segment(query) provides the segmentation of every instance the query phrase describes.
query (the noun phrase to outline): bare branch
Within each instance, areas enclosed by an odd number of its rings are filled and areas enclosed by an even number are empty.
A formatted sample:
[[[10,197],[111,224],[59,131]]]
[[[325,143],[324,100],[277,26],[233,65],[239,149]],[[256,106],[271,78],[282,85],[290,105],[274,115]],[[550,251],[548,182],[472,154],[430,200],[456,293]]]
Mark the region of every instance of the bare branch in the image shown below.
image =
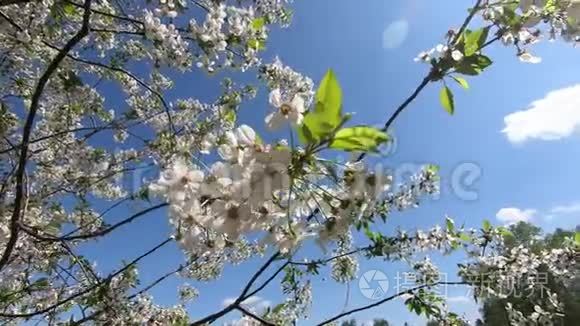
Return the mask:
[[[239,296],[234,302],[223,309],[222,310],[203,318],[190,324],[192,326],[197,325],[201,325],[206,323],[210,323],[221,317],[225,315],[231,311],[237,308],[237,306],[247,298],[246,294],[249,292],[253,284],[264,271],[280,256],[280,252],[277,252],[267,260],[253,276],[246,285]]]

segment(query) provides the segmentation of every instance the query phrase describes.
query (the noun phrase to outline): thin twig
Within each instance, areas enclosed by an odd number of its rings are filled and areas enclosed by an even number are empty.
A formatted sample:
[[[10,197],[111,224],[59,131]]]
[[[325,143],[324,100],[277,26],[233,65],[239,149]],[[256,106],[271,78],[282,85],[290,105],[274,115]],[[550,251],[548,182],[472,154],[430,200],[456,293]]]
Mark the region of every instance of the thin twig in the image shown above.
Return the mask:
[[[198,257],[193,257],[187,264],[183,264],[181,265],[177,268],[169,272],[168,272],[157,279],[147,286],[135,293],[126,298],[130,300],[141,294],[145,293],[171,276],[176,274],[195,263],[197,261]]]

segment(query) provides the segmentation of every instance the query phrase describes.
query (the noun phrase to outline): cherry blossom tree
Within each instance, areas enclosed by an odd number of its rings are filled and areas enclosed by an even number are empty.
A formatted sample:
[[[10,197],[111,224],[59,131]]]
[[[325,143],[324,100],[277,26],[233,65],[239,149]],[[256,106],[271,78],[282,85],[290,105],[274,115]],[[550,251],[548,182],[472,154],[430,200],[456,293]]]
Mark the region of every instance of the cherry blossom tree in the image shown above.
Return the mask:
[[[561,247],[534,251],[522,245],[506,250],[503,241],[509,230],[485,222],[479,230],[456,226],[452,219],[441,217],[443,225],[424,230],[386,234],[375,231],[374,225],[385,222],[391,212],[413,209],[423,198],[438,193],[437,166],[426,166],[400,185],[393,184],[392,175],[366,165],[367,157],[390,143],[389,128],[427,86],[441,85],[441,106],[452,115],[455,109],[452,85],[469,88],[465,76],[481,76],[493,61],[484,53],[489,46],[504,44],[523,62],[538,63],[541,59],[533,55],[533,44],[547,38],[575,44],[580,38],[580,0],[476,0],[460,27],[450,29],[440,45],[419,54],[416,60],[425,63],[425,76],[408,98],[387,117],[383,128],[350,124],[350,114],[343,111],[339,78],[330,69],[325,76],[313,76],[319,83],[283,63],[283,56],[267,63],[261,56],[272,29],[289,27],[292,17],[291,4],[284,0],[172,0],[146,1],[72,0],[0,0],[0,133],[0,321],[7,325],[33,321],[50,324],[157,325],[200,325],[213,322],[234,311],[243,313],[239,325],[287,325],[303,319],[308,324],[324,325],[403,297],[411,313],[420,314],[443,325],[461,325],[465,323],[435,290],[448,284],[470,287],[476,298],[502,297],[513,284],[530,289],[541,287],[536,277],[545,268],[563,285],[573,277],[580,235],[567,239]],[[310,308],[316,309],[310,280],[328,275],[337,283],[348,283],[357,277],[358,260],[375,259],[406,262],[417,281],[412,288],[320,320],[308,319]],[[199,290],[187,284],[203,281],[219,282],[224,267],[259,257],[264,261],[232,303],[199,320],[189,316],[184,306],[162,307],[148,292],[177,273],[184,281],[178,292],[182,300],[195,300]],[[153,213],[164,216],[173,231],[166,239],[135,257],[129,257],[114,271],[106,274],[83,255],[81,247],[99,246],[98,240],[135,226],[140,218]],[[175,75],[215,75],[233,70],[258,77],[262,85],[246,85],[224,77],[220,96],[211,101],[171,95]],[[268,91],[271,111],[263,120],[268,130],[287,131],[287,138],[267,142],[250,126],[236,122],[241,106],[259,91]],[[528,297],[536,312],[527,316],[508,305],[505,311],[513,325],[545,325],[557,321],[563,309],[556,293]],[[175,242],[183,251],[182,262],[150,284],[139,284],[139,262]],[[459,265],[455,280],[441,281],[429,254],[463,251],[467,260]],[[278,282],[286,300],[261,313],[249,309],[243,302]],[[122,179],[140,169],[158,169],[158,178],[136,189]],[[107,223],[111,211],[144,207],[116,223]],[[318,246],[319,257],[295,258],[304,246]],[[327,159],[330,151],[354,154],[347,163]],[[106,99],[113,87],[124,105],[113,105]],[[363,234],[366,242],[354,242],[353,234]],[[482,18],[483,26],[473,26],[474,17]]]

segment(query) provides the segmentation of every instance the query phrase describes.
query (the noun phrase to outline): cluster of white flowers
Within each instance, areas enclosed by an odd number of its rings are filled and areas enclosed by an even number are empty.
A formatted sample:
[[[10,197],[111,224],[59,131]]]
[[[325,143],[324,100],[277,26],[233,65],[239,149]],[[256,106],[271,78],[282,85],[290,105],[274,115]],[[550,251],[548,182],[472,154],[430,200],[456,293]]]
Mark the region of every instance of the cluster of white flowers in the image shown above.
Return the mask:
[[[428,256],[422,260],[414,263],[412,267],[414,272],[416,282],[422,284],[432,284],[440,280],[440,274],[439,270],[431,261]]]
[[[310,282],[305,282],[305,283],[297,286],[291,291],[291,295],[274,311],[270,311],[265,317],[270,321],[276,325],[285,325],[290,324],[295,320],[308,318],[311,304],[312,306],[312,286]]]
[[[541,63],[541,58],[533,55],[526,46],[536,43],[543,38],[553,40],[560,36],[563,40],[574,43],[580,41],[580,2],[576,0],[555,1],[539,0],[520,0],[517,12],[512,11],[513,1],[502,0],[485,7],[482,11],[483,18],[500,26],[501,38],[504,45],[516,45],[518,58],[523,62],[532,63]],[[518,19],[514,24],[514,17]]]
[[[475,257],[475,262],[461,266],[459,273],[465,280],[473,285],[477,297],[486,297],[490,296],[504,298],[515,292],[516,288],[538,294],[546,292],[545,278],[547,274],[541,270],[545,267],[555,279],[565,282],[574,276],[575,252],[573,248],[545,250],[537,254],[522,246],[513,248],[503,255],[497,253]],[[560,261],[556,266],[549,263],[553,261]],[[551,258],[547,260],[543,260],[547,256]]]
[[[278,219],[287,214],[280,202],[284,196],[276,194],[289,188],[289,180],[287,171],[291,158],[291,152],[286,148],[275,148],[261,143],[254,130],[246,125],[242,125],[232,132],[227,132],[224,143],[219,146],[218,152],[224,161],[216,162],[206,171],[182,161],[177,161],[163,173],[158,182],[151,185],[151,190],[166,197],[170,204],[171,220],[176,229],[181,244],[191,253],[208,248],[223,248],[226,244],[226,240],[233,241],[243,234],[258,231],[267,230],[277,223]]]
[[[352,246],[353,240],[351,232],[347,232],[337,240],[337,247],[334,251],[334,255],[336,258],[331,261],[331,277],[336,281],[340,283],[347,283],[356,278],[359,268],[359,264],[356,257],[347,253],[352,250]]]
[[[550,326],[556,324],[555,317],[560,316],[564,306],[559,302],[556,294],[546,290],[546,296],[549,300],[541,300],[548,303],[543,307],[539,305],[534,305],[534,312],[530,315],[526,316],[521,312],[515,309],[512,304],[508,302],[505,307],[509,321],[511,326]]]
[[[199,291],[195,288],[188,284],[184,284],[180,286],[179,291],[179,295],[180,301],[184,302],[188,302],[198,297],[199,295]]]
[[[438,226],[436,226],[427,231],[417,230],[414,234],[410,235],[406,231],[399,230],[387,247],[382,248],[387,256],[393,259],[402,259],[419,253],[433,250],[440,251],[447,253],[453,250],[453,246],[459,239],[456,231],[450,232]]]
[[[388,195],[385,202],[388,209],[394,208],[398,210],[403,210],[412,207],[418,206],[420,197],[425,194],[434,195],[439,193],[440,189],[440,181],[436,171],[432,166],[427,166],[415,175],[411,176],[410,181],[404,184],[401,184],[396,191]]]
[[[286,4],[291,2],[293,0],[253,0],[254,5],[257,11],[261,13],[265,18],[272,22],[280,23],[284,27],[288,26],[290,22],[291,16],[290,12],[286,6]]]
[[[439,44],[431,49],[427,51],[420,52],[414,60],[416,62],[421,62],[430,63],[434,60],[438,60],[447,57],[451,57],[454,61],[458,62],[462,60],[464,56],[460,50],[456,49],[452,49],[448,46],[443,44]]]
[[[276,56],[275,61],[269,64],[265,64],[260,67],[260,72],[259,77],[264,80],[271,91],[278,90],[283,98],[293,99],[295,96],[300,95],[304,98],[305,105],[308,106],[312,100],[314,93],[314,85],[312,79],[297,72],[290,67],[284,65],[280,59]]]
[[[264,48],[267,37],[266,19],[261,11],[250,7],[245,8],[207,1],[204,7],[207,11],[205,22],[200,24],[194,18],[189,21],[189,30],[193,38],[199,40],[199,45],[202,51],[197,57],[197,66],[205,69],[209,72],[213,72],[222,67],[236,67],[236,56],[241,57],[242,61],[240,68],[245,69],[260,64],[258,52]],[[276,20],[268,20],[269,24]]]
[[[165,308],[154,304],[152,297],[147,295],[141,295],[134,299],[136,300],[130,302],[118,312],[116,309],[108,309],[100,318],[108,321],[104,324],[117,325],[140,324],[157,325],[166,325],[185,324],[189,319],[188,315],[183,306],[176,306],[169,308]]]
[[[150,10],[145,10],[143,20],[145,35],[148,39],[154,42],[153,60],[175,66],[182,69],[189,67],[191,64],[191,60],[188,48],[189,44],[184,40],[182,38],[176,27],[172,24],[167,25],[161,22],[161,18],[157,17]]]
[[[155,14],[161,16],[166,16],[170,18],[176,18],[178,14],[178,10],[179,8],[183,8],[187,5],[185,5],[185,1],[181,0],[159,0],[159,4],[157,8],[155,8]]]

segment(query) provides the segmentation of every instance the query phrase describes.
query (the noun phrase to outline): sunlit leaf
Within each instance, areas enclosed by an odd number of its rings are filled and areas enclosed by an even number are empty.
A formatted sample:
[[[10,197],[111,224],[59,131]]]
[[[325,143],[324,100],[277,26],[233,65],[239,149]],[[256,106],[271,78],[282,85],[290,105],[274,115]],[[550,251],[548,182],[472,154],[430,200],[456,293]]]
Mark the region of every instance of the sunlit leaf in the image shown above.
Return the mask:
[[[455,225],[453,219],[449,218],[446,218],[446,226],[448,231],[453,232],[455,228]]]
[[[316,93],[316,105],[314,111],[317,114],[321,115],[321,118],[334,127],[338,127],[341,122],[342,98],[342,91],[339,83],[333,71],[329,69],[323,78]]]
[[[491,230],[492,228],[492,226],[489,220],[484,220],[483,223],[483,230],[487,232]]]
[[[450,89],[446,86],[444,86],[442,90],[440,92],[440,102],[443,107],[448,113],[452,115],[454,112],[454,98],[452,93]]]
[[[386,133],[376,128],[365,126],[357,126],[355,127],[343,128],[336,133],[330,144],[330,148],[339,149],[347,151],[369,151],[374,152],[378,150],[379,145],[388,141],[389,137]]]
[[[469,89],[469,85],[467,81],[463,78],[458,76],[451,76],[461,87],[465,89]]]
[[[252,27],[257,30],[261,29],[265,26],[266,22],[265,18],[263,17],[257,17],[259,18],[255,18],[252,22]]]
[[[456,72],[466,75],[478,75],[485,69],[492,64],[492,60],[484,55],[479,54],[465,57],[454,67]]]
[[[489,31],[489,27],[485,27],[471,32],[466,32],[464,39],[465,43],[464,48],[464,55],[468,57],[476,53],[480,49],[487,39]]]

